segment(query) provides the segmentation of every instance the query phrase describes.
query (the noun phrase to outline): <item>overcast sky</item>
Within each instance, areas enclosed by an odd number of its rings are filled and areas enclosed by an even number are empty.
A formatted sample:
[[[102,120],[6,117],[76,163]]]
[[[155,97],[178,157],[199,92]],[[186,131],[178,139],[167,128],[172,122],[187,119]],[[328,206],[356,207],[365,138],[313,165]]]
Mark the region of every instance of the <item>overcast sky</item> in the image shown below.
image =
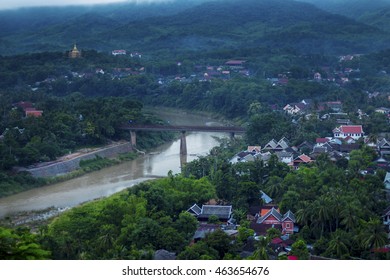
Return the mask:
[[[0,9],[10,9],[23,7],[44,6],[74,5],[87,4],[101,4],[106,3],[129,2],[163,2],[167,0],[0,0]]]

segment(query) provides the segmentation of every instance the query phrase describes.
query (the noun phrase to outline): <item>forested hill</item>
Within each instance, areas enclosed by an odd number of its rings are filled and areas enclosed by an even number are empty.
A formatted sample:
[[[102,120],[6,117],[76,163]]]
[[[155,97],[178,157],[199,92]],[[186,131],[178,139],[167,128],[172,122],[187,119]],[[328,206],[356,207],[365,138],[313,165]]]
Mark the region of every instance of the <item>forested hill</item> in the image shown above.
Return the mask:
[[[311,0],[301,0],[299,1],[311,3],[323,10],[333,13],[349,17],[354,19],[362,23],[376,27],[386,31],[390,29],[390,0],[369,0],[371,1],[363,0],[329,0],[325,1]]]
[[[0,54],[4,55],[27,52],[67,50],[76,42],[82,49],[96,49],[100,51],[109,51],[117,48],[147,52],[157,51],[176,54],[181,52],[196,51],[208,51],[214,49],[219,49],[266,46],[271,47],[285,47],[294,48],[303,52],[336,54],[351,52],[366,52],[386,48],[389,42],[389,36],[386,32],[374,27],[366,25],[345,17],[328,13],[311,4],[287,0],[218,0],[220,1],[207,2],[184,9],[177,8],[173,11],[148,16],[126,17],[124,13],[104,13],[90,10],[83,13],[79,13],[47,26],[35,21],[34,28],[28,28],[24,31],[16,29],[17,33],[4,32],[0,33]],[[6,16],[0,20],[3,26],[10,26]]]

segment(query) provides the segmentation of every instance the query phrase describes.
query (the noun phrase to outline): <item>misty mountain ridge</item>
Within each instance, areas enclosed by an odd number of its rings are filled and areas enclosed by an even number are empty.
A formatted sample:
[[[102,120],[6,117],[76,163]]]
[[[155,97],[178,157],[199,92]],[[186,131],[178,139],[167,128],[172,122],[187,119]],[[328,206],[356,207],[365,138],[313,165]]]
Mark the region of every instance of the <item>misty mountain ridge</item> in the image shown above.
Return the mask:
[[[120,48],[153,52],[170,52],[179,53],[189,51],[209,51],[215,49],[240,48],[250,48],[263,46],[280,48],[289,47],[305,52],[325,53],[362,52],[385,47],[389,39],[388,34],[379,29],[342,16],[323,11],[311,4],[289,0],[223,0],[208,2],[195,0],[179,5],[180,1],[147,5],[109,5],[105,10],[101,7],[97,10],[85,8],[72,13],[71,8],[56,8],[57,15],[62,13],[66,16],[54,16],[47,7],[41,22],[38,18],[27,17],[25,22],[21,22],[14,32],[4,27],[0,34],[0,54],[7,54],[45,50],[62,51],[69,49],[75,42],[83,48],[104,51]],[[11,25],[10,16],[0,18],[0,24],[6,27]],[[23,25],[31,27],[24,30]],[[34,14],[26,10],[21,12]]]

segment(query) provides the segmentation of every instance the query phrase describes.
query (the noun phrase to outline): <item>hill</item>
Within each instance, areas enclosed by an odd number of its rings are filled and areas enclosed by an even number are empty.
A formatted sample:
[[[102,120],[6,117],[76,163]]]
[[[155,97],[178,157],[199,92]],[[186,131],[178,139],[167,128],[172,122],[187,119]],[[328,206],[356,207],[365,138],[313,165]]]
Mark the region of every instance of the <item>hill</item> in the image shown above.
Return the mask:
[[[203,52],[218,49],[266,47],[285,48],[294,48],[303,52],[333,54],[352,52],[364,52],[384,48],[388,45],[389,37],[387,33],[379,29],[339,15],[335,15],[324,11],[310,4],[288,0],[221,0],[193,5],[186,9],[177,7],[161,15],[150,16],[142,15],[137,18],[131,19],[123,13],[113,17],[106,9],[105,13],[93,11],[82,13],[46,27],[41,26],[31,30],[3,35],[0,39],[0,54],[6,54],[20,52],[47,50],[65,50],[70,48],[75,41],[83,48],[107,51],[118,48],[172,54],[186,53],[190,51]]]
[[[299,1],[311,3],[323,10],[333,13],[349,17],[354,19],[362,23],[373,26],[380,29],[385,31],[389,30],[390,24],[390,0],[373,0],[369,1],[365,0],[330,0],[326,1],[308,0],[301,0]]]

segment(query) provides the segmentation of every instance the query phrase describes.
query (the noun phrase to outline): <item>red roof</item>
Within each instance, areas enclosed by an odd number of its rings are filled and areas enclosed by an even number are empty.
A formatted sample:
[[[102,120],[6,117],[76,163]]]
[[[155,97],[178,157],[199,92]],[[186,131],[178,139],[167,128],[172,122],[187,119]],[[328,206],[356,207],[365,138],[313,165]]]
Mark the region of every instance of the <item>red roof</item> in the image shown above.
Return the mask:
[[[32,110],[26,110],[25,112],[27,117],[28,116],[38,117],[42,116],[43,112],[44,111]]]
[[[297,256],[288,256],[288,260],[299,260]]]
[[[272,239],[271,243],[274,244],[279,244],[283,243],[283,240],[281,238],[277,237],[277,238]]]
[[[329,142],[329,139],[327,138],[316,138],[316,143],[325,143]]]
[[[363,132],[362,126],[360,125],[343,125],[338,128],[339,129],[341,133],[348,134],[362,134]]]

